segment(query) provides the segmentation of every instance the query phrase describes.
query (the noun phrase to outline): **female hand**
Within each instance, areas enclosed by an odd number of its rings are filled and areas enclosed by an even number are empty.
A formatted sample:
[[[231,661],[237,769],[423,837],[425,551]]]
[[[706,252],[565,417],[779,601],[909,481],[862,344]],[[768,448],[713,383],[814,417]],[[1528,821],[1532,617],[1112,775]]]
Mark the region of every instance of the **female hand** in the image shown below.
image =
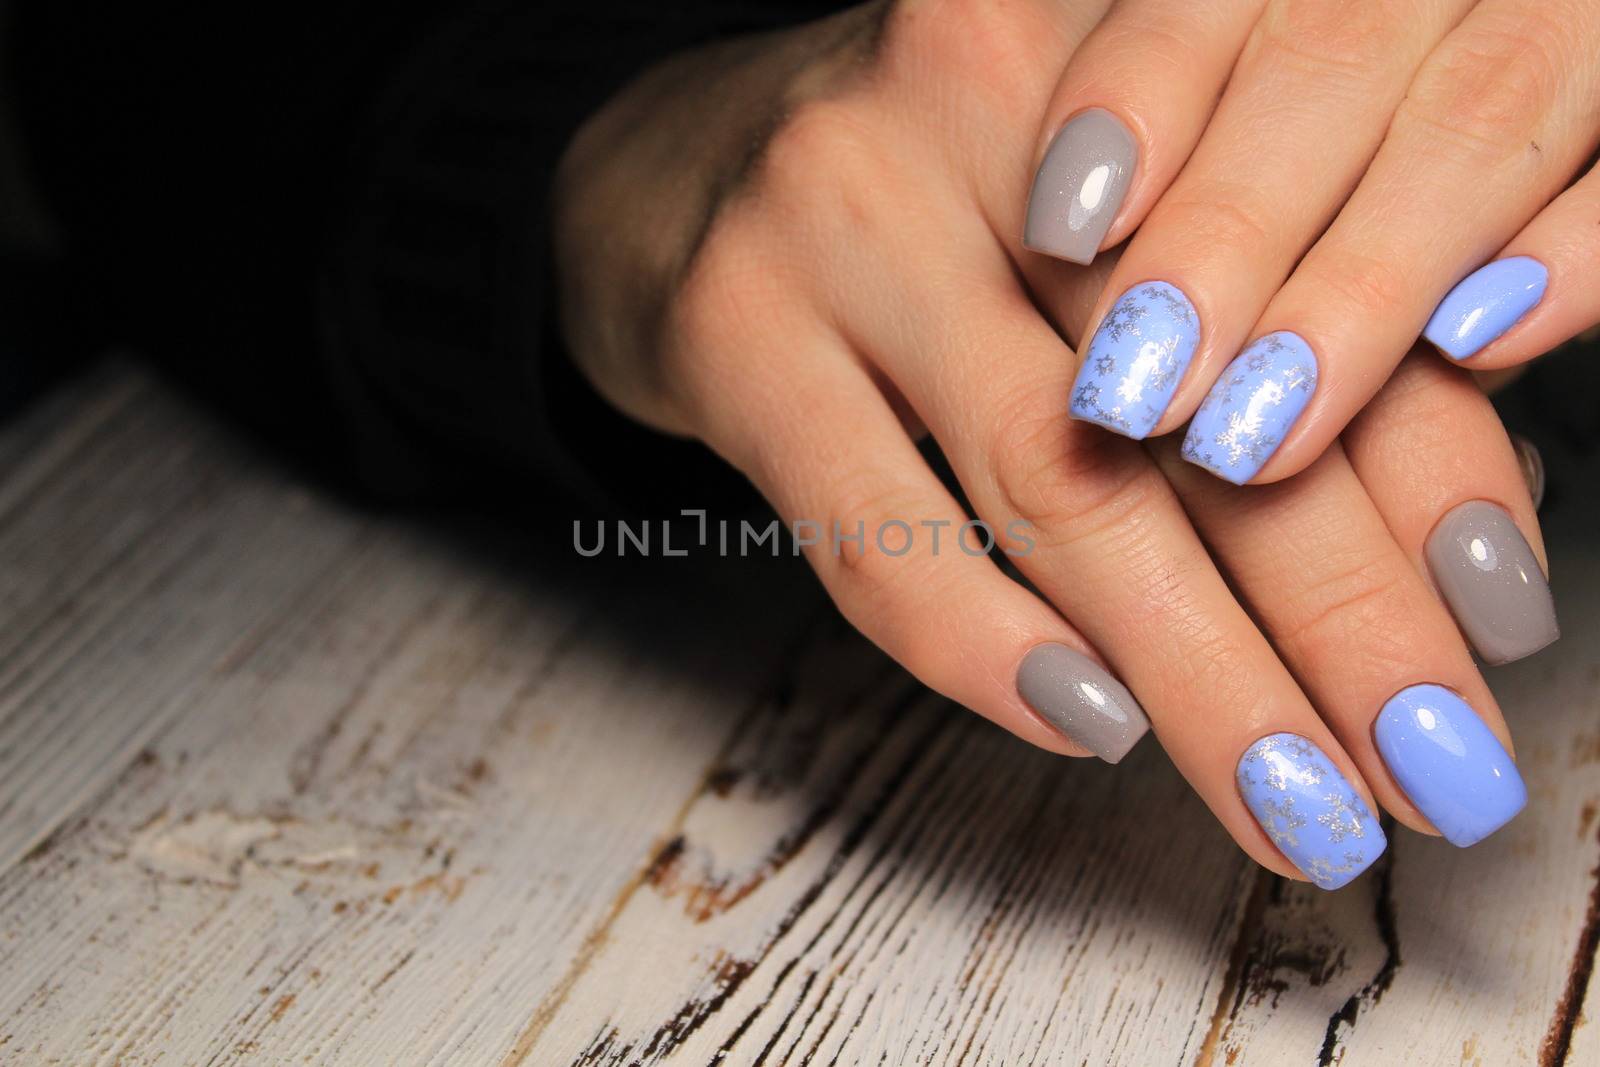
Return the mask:
[[[1097,325],[1076,385],[1073,414],[1131,437],[1168,433],[1195,416],[1185,439],[1184,457],[1232,482],[1275,482],[1312,464],[1375,393],[1419,335],[1476,369],[1500,368],[1535,357],[1600,320],[1600,172],[1587,171],[1600,140],[1600,0],[1221,0],[1120,0],[1069,61],[1040,127],[1045,136],[1027,221],[1030,248],[1081,262],[1137,230],[1090,319]],[[1157,282],[1161,303],[1140,296]],[[1163,354],[1142,355],[1153,338]]]
[[[1477,497],[1498,502],[1500,522],[1479,538],[1548,598],[1537,558],[1517,529],[1535,530],[1514,454],[1483,400],[1455,375],[1433,395],[1414,396],[1402,422],[1447,418],[1476,436],[1437,463],[1417,462],[1435,491],[1420,497],[1333,452],[1314,476],[1238,505],[1168,478],[1141,445],[1064,418],[1074,356],[1052,324],[1074,337],[1104,278],[1022,250],[1020,197],[1031,169],[1031,130],[1065,61],[1101,12],[1095,5],[947,0],[867,8],[793,31],[719,45],[657,67],[611,104],[576,138],[562,171],[556,214],[564,319],[575,357],[597,387],[624,411],[665,431],[699,436],[748,475],[786,521],[807,520],[823,533],[806,555],[846,617],[923,681],[1038,746],[1117,761],[1152,722],[1174,761],[1243,847],[1263,865],[1334,887],[1356,876],[1384,847],[1370,807],[1374,795],[1404,822],[1467,842],[1509,817],[1513,798],[1474,803],[1486,780],[1513,782],[1502,720],[1453,622],[1419,569],[1428,532],[1452,506]],[[1470,742],[1469,788],[1442,806],[1386,769],[1371,724],[1403,692],[1395,717],[1425,696]],[[915,447],[924,431],[936,438],[968,497],[1029,585],[1014,581],[958,530],[968,517]],[[1515,603],[1522,633],[1485,626],[1489,650],[1524,652],[1554,636],[1534,601]],[[1495,569],[1481,582],[1439,583],[1464,620],[1494,614]],[[1412,687],[1424,682],[1461,696],[1477,713]],[[1383,419],[1368,439],[1393,440],[1406,427]],[[1246,603],[1232,591],[1199,537],[1205,534]],[[1441,551],[1448,581],[1459,580],[1450,541]],[[1202,518],[1200,535],[1183,509],[1186,493]]]

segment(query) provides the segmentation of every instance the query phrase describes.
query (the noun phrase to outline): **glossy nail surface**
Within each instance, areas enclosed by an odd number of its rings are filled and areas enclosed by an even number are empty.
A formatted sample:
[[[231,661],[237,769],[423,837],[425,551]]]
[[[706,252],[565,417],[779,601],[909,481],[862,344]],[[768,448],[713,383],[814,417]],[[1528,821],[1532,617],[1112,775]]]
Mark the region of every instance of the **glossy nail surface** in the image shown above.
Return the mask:
[[[1542,505],[1546,484],[1546,474],[1541,452],[1533,442],[1523,435],[1512,433],[1511,438],[1517,457],[1519,466],[1530,495],[1533,505],[1536,510]]]
[[[1460,847],[1471,846],[1504,825],[1525,806],[1527,795],[1522,778],[1498,739],[1459,695],[1442,687],[1425,683],[1404,689],[1385,704],[1374,726],[1375,740],[1383,761],[1403,791],[1448,841]]]
[[[1278,849],[1319,887],[1331,890],[1347,884],[1374,862],[1386,848],[1386,838],[1376,818],[1320,748],[1304,737],[1289,732],[1263,737],[1248,748],[1238,763],[1237,782],[1244,802]]]
[[[1541,300],[1548,282],[1548,272],[1544,265],[1529,257],[1518,256],[1491,262],[1465,278],[1441,301],[1424,330],[1424,337],[1453,359],[1462,360],[1469,358],[1506,332]]]
[[[1069,739],[1110,763],[1118,763],[1150,727],[1146,715],[1128,690],[1099,665],[1069,646],[1051,643],[1036,646],[1026,654],[1018,670],[1017,685],[1020,695],[1043,719]]]
[[[1560,633],[1550,586],[1533,551],[1508,513],[1497,505],[1482,500],[1461,503],[1446,514],[1429,535],[1425,550],[1431,574],[1456,620],[1481,659],[1488,664],[1503,664],[1529,655],[1558,639]]]
[[[1097,329],[1075,382],[1070,407],[1072,416],[1139,440],[1148,435],[1164,413],[1192,357],[1199,338],[1199,318],[1192,304],[1180,290],[1166,282],[1152,281],[1133,286],[1117,300]]]
[[[1271,456],[1308,403],[1316,387],[1318,372],[1317,360],[1309,345],[1295,333],[1281,330],[1256,340],[1229,364],[1202,403],[1189,428],[1181,453],[1186,459],[1237,485],[1251,480]]]
[[[1031,250],[1084,265],[1092,262],[1129,188],[1137,160],[1137,144],[1131,132],[1109,111],[1094,109],[1082,112],[1068,121],[1052,140],[1037,171],[1028,200],[1023,245]]]

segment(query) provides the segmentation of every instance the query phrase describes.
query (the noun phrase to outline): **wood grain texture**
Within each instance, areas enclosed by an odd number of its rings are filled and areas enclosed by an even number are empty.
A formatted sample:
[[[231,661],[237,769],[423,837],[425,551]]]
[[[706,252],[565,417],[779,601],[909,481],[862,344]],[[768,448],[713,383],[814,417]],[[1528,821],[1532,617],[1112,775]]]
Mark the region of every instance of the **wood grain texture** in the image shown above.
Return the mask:
[[[126,366],[116,366],[50,401],[0,438],[0,935],[0,1061],[9,1063],[694,1064],[1600,1063],[1594,967],[1600,912],[1600,552],[1580,508],[1547,515],[1567,635],[1550,653],[1494,674],[1533,794],[1527,813],[1491,841],[1465,852],[1401,831],[1378,871],[1330,895],[1261,873],[1234,848],[1152,743],[1115,768],[1039,754],[915,685],[840,623],[795,561],[593,561],[508,531],[373,518],[306,489]],[[1593,479],[1595,462],[1555,475]]]

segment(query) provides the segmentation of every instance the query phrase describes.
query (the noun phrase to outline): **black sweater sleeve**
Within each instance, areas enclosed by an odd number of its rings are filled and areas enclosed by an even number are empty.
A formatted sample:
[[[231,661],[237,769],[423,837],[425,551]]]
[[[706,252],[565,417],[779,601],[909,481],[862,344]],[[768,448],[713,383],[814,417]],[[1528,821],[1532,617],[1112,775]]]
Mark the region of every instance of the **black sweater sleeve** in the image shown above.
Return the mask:
[[[160,362],[173,376],[314,468],[385,499],[507,492],[611,503],[721,477],[698,446],[656,438],[613,413],[585,386],[559,350],[548,247],[547,203],[551,171],[575,127],[633,74],[656,58],[715,36],[797,22],[836,5],[814,3],[628,0],[327,0],[314,4],[122,3],[117,0],[20,0],[10,39],[18,112],[39,186],[64,230],[79,300],[108,342],[128,344]]]

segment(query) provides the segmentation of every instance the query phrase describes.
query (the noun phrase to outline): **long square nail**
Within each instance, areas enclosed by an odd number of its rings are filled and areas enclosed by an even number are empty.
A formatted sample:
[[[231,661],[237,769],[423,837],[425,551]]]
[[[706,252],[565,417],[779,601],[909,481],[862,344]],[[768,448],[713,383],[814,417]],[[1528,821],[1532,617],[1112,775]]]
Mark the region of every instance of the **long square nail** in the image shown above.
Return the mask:
[[[1235,484],[1243,484],[1255,476],[1278,447],[1311,398],[1318,379],[1318,363],[1312,349],[1298,334],[1281,330],[1256,340],[1231,362],[1209,392],[1192,421],[1182,449],[1184,458]]]
[[[1548,271],[1543,264],[1529,257],[1517,256],[1494,261],[1467,276],[1441,301],[1424,330],[1424,337],[1453,359],[1465,361],[1507,331],[1542,300],[1548,281]]]
[[[1561,636],[1550,586],[1535,554],[1506,510],[1485,500],[1465,502],[1448,511],[1429,535],[1425,549],[1430,572],[1458,624],[1483,662],[1493,665],[1511,662],[1544,648]]]
[[[1135,439],[1146,438],[1164,413],[1189,364],[1199,339],[1199,318],[1192,303],[1181,290],[1163,281],[1149,281],[1133,286],[1116,301],[1094,334],[1075,382],[1070,407],[1071,415]]]
[[[1149,729],[1149,720],[1131,693],[1099,665],[1072,648],[1055,642],[1038,645],[1026,654],[1017,672],[1018,693],[1045,721],[1069,739],[1109,763],[1117,764]]]
[[[1277,848],[1317,886],[1330,890],[1346,885],[1375,861],[1386,849],[1386,835],[1357,792],[1313,741],[1292,733],[1278,733],[1260,739],[1247,749],[1238,763],[1237,780],[1243,801]]]
[[[1028,201],[1023,242],[1028,249],[1081,264],[1090,264],[1099,250],[1129,188],[1137,160],[1137,142],[1126,126],[1107,110],[1091,109],[1076,115],[1061,128],[1048,147],[1036,173]]]
[[[1385,703],[1374,726],[1374,737],[1383,761],[1403,791],[1449,842],[1462,848],[1475,844],[1505,824],[1524,807],[1528,794],[1517,768],[1497,738],[1462,698],[1440,685],[1424,684],[1406,688]]]

